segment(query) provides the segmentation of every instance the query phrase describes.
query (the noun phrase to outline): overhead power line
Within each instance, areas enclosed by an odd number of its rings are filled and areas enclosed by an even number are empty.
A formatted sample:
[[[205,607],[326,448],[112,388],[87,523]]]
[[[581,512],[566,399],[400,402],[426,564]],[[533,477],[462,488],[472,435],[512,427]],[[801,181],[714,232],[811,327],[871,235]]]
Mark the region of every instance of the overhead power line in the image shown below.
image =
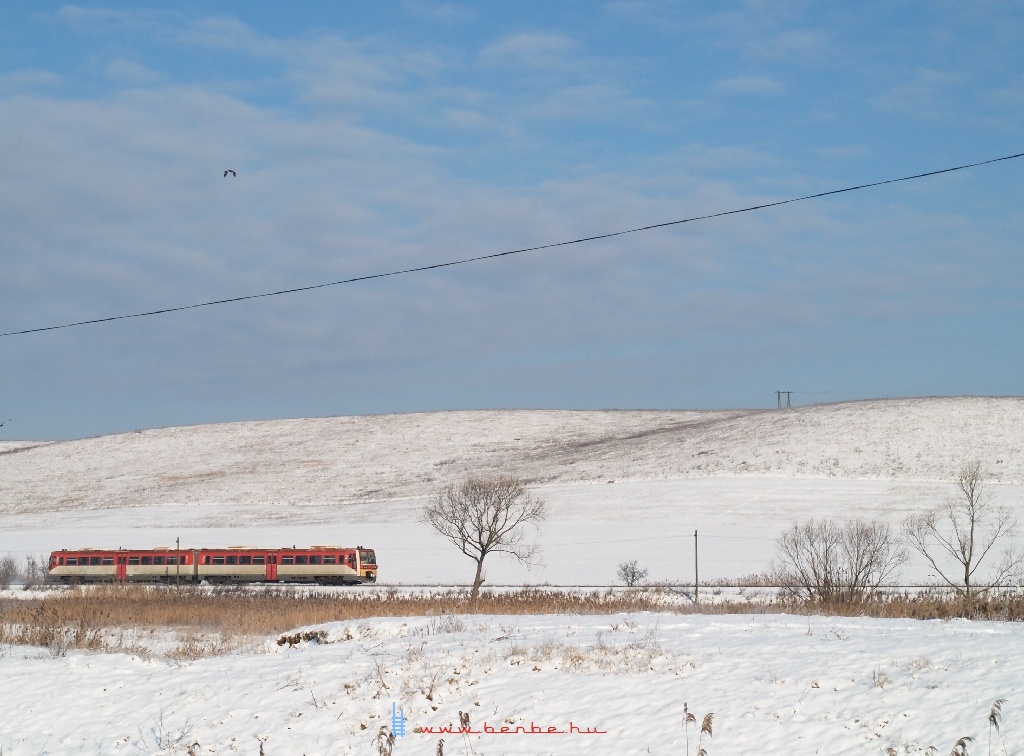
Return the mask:
[[[551,249],[606,239],[689,223],[745,213],[879,186],[929,177],[1024,157],[1024,152],[990,159],[896,178],[856,185],[792,198],[676,220],[642,226],[569,240],[521,248],[466,258],[391,271],[354,277],[330,282],[220,299],[198,303],[80,321],[56,325],[0,333],[0,337],[22,335],[135,318],[165,314],[199,308],[309,291],[330,287],[456,266],[530,252]]]

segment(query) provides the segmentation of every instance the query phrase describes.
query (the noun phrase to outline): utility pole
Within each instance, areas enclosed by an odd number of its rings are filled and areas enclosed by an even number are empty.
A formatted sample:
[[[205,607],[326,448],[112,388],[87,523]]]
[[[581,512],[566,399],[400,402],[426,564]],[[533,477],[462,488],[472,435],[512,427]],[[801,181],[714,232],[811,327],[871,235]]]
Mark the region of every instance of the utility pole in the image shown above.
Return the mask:
[[[786,407],[787,409],[791,408],[791,397],[792,391],[776,390],[777,398],[777,409],[781,410],[783,408],[782,405],[781,397],[784,393],[786,396]]]
[[[698,559],[698,549],[697,530],[694,530],[694,537],[695,550],[694,554],[695,576],[695,591],[694,596],[695,604],[699,604],[699,582]]]
[[[181,559],[180,548],[180,537],[176,537],[176,550],[177,554],[176,559],[176,585],[180,585],[180,563]]]

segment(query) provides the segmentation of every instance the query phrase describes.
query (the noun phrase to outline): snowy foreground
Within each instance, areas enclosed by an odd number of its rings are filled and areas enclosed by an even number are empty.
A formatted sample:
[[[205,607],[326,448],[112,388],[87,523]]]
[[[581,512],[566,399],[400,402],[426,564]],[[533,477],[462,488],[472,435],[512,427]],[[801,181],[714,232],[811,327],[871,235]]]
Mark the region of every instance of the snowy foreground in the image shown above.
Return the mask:
[[[279,646],[271,639],[256,649],[179,663],[136,655],[71,653],[56,658],[44,649],[3,648],[0,669],[6,695],[0,698],[0,748],[3,754],[187,753],[255,753],[278,754],[377,754],[372,741],[382,725],[392,727],[392,705],[406,714],[406,735],[396,739],[393,754],[432,754],[443,737],[445,754],[685,754],[683,703],[698,717],[713,712],[713,737],[702,740],[709,754],[842,754],[925,753],[930,745],[944,755],[962,735],[976,738],[969,753],[987,753],[990,705],[1004,697],[1002,732],[1008,754],[1024,750],[1022,681],[1024,625],[1013,623],[916,621],[782,616],[690,616],[645,614],[592,617],[477,616],[394,619],[327,624],[328,642]],[[470,713],[471,736],[441,730],[459,722],[459,712]],[[690,753],[696,753],[697,727],[690,726]],[[992,753],[1002,753],[997,732]]]

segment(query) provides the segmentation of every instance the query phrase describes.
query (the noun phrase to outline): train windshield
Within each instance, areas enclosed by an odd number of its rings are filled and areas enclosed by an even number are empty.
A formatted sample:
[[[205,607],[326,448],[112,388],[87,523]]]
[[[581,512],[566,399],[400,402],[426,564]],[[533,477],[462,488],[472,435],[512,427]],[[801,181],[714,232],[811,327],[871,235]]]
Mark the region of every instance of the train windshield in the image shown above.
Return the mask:
[[[376,564],[375,552],[371,550],[361,550],[359,553],[360,563],[366,565],[371,565]]]

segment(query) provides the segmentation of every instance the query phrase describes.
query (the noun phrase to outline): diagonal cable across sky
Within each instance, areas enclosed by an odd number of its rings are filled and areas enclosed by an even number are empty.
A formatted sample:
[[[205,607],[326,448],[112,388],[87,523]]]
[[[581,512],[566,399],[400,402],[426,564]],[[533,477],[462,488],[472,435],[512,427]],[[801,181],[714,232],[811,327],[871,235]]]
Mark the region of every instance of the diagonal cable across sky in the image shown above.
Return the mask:
[[[1016,159],[1024,157],[1024,152],[905,176],[866,183],[734,209],[566,240],[402,269],[353,277],[334,281],[157,309],[0,333],[0,337],[25,335],[89,325],[160,315],[251,300],[312,291],[324,288],[457,266],[520,254],[564,247],[675,226],[750,212],[896,183],[916,180]]]

